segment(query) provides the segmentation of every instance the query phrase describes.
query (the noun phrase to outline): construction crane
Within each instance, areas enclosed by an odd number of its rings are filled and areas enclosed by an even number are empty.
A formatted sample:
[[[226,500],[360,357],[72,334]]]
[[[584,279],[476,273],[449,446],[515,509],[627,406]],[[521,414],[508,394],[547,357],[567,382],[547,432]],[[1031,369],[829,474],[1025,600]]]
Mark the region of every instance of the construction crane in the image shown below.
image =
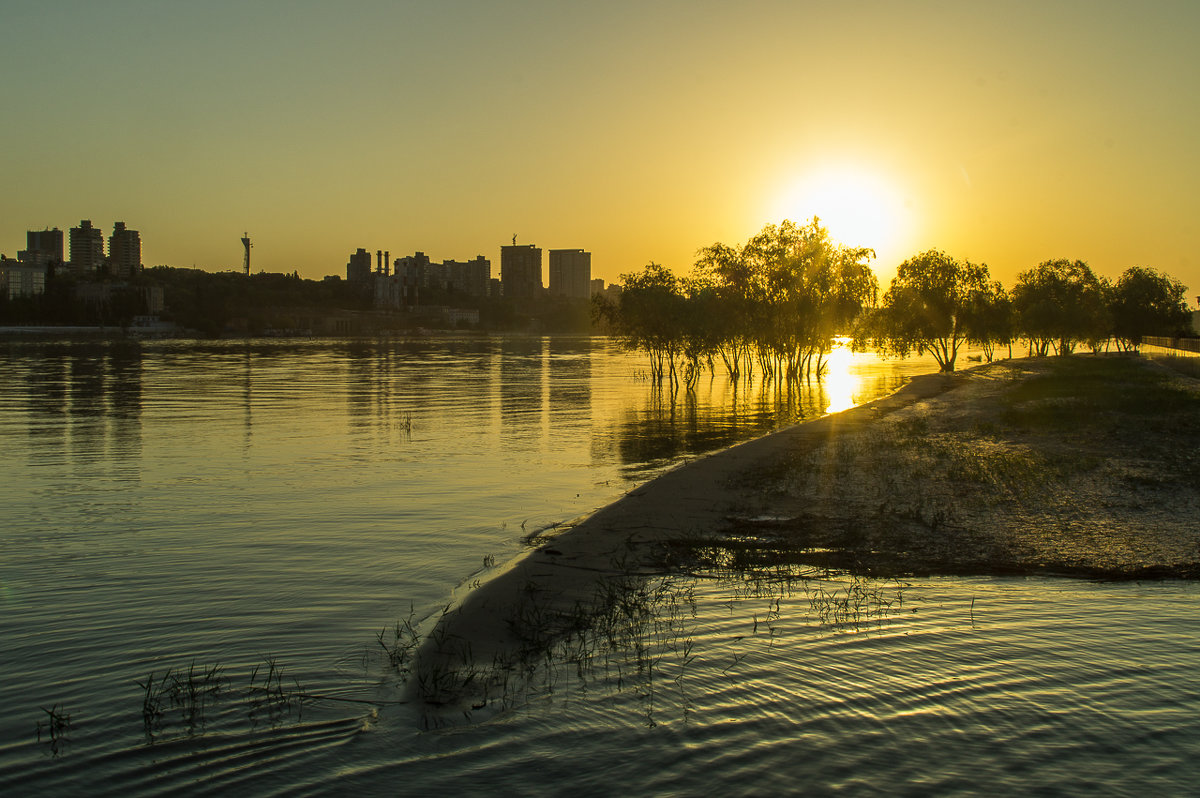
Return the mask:
[[[249,276],[250,272],[250,252],[252,244],[247,231],[241,239],[245,251],[244,258],[244,270],[246,275]]]

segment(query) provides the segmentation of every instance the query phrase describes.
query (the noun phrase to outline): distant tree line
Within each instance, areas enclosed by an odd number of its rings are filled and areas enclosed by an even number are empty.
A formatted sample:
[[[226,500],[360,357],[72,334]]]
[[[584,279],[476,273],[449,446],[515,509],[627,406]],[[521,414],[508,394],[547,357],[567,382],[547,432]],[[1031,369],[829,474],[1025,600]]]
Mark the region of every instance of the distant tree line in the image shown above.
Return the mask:
[[[624,288],[617,299],[593,298],[593,313],[628,346],[648,354],[652,379],[692,385],[705,369],[713,370],[719,360],[733,380],[757,370],[765,377],[789,380],[821,376],[836,336],[852,334],[856,347],[874,346],[884,353],[902,357],[914,353],[931,355],[943,371],[952,371],[964,345],[979,346],[990,362],[997,348],[1025,340],[1030,355],[1069,354],[1082,345],[1099,352],[1113,342],[1119,350],[1136,351],[1145,335],[1177,335],[1191,328],[1183,284],[1148,267],[1130,267],[1114,283],[1096,275],[1083,261],[1053,260],[1021,273],[1010,292],[991,278],[987,267],[931,250],[904,261],[880,301],[878,283],[869,265],[873,251],[835,244],[815,217],[802,227],[791,222],[767,226],[740,248],[717,243],[700,251],[692,276],[681,279],[657,263],[621,277]]]
[[[1097,353],[1114,344],[1121,351],[1136,351],[1146,335],[1172,336],[1190,333],[1191,315],[1185,298],[1186,288],[1178,281],[1148,267],[1128,267],[1114,283],[1097,275],[1081,260],[1049,260],[1019,274],[1011,292],[989,277],[988,266],[954,258],[932,249],[904,262],[879,306],[860,317],[856,329],[857,341],[874,343],[881,351],[901,356],[914,352],[932,355],[943,371],[953,371],[960,348],[965,344],[980,346],[989,362],[997,346],[1010,346],[1023,339],[1029,355],[1070,354],[1082,345]]]

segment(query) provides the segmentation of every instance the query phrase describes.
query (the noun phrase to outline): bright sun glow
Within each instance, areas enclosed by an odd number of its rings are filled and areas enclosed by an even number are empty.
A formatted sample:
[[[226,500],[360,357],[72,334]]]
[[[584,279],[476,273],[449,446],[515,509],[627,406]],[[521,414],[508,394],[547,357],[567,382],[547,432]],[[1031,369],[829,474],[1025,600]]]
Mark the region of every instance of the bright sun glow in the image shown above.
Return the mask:
[[[853,354],[849,346],[849,339],[839,337],[836,341],[836,346],[829,354],[826,360],[828,370],[825,375],[822,384],[828,406],[824,409],[826,413],[837,413],[855,406],[855,391],[861,389],[860,380],[849,372],[853,359]]]
[[[802,223],[816,216],[835,240],[848,246],[873,248],[882,261],[894,256],[908,234],[906,209],[898,192],[881,178],[852,168],[829,168],[807,175],[792,185],[781,195],[775,216]]]

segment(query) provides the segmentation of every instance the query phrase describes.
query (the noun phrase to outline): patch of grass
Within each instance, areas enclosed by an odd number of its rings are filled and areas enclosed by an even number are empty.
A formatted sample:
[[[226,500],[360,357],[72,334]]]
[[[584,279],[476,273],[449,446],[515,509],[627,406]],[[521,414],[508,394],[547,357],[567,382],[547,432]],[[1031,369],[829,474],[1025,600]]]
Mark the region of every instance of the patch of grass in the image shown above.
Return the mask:
[[[300,684],[294,677],[289,677],[285,683],[285,670],[276,657],[268,655],[263,664],[267,667],[255,666],[250,675],[250,682],[247,692],[248,715],[253,724],[264,717],[272,726],[277,725],[295,709],[299,710],[302,706],[306,694]]]
[[[1012,425],[1035,429],[1072,429],[1104,424],[1113,414],[1143,419],[1194,411],[1197,406],[1197,395],[1174,383],[1169,374],[1152,368],[1139,358],[1124,356],[1105,357],[1074,356],[1052,360],[1048,371],[1018,383],[1002,394],[1003,421]]]
[[[145,682],[137,682],[143,690],[142,712],[145,734],[151,739],[161,731],[166,708],[178,709],[188,734],[203,731],[207,709],[220,694],[227,682],[219,664],[197,667],[194,660],[185,671],[170,668],[157,679],[152,671]]]
[[[1188,377],[1195,379],[1200,379],[1200,357],[1190,356],[1168,355],[1154,356],[1154,361],[1164,365],[1176,372]]]
[[[415,606],[410,605],[410,612],[406,619],[397,620],[389,636],[389,631],[386,627],[378,633],[377,640],[385,655],[390,665],[395,671],[403,676],[409,672],[412,658],[420,642],[421,638],[415,623]]]

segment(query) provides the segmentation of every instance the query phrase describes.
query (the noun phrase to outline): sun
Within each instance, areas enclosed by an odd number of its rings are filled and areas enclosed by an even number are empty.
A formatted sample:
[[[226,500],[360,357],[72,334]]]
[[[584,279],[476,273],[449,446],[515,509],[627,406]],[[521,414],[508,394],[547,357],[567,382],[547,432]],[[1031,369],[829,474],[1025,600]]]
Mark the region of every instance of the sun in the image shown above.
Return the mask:
[[[909,234],[908,211],[900,193],[882,177],[854,167],[829,167],[803,175],[781,193],[774,216],[803,222],[816,216],[834,240],[847,246],[873,248],[880,260],[888,260],[897,255]]]

